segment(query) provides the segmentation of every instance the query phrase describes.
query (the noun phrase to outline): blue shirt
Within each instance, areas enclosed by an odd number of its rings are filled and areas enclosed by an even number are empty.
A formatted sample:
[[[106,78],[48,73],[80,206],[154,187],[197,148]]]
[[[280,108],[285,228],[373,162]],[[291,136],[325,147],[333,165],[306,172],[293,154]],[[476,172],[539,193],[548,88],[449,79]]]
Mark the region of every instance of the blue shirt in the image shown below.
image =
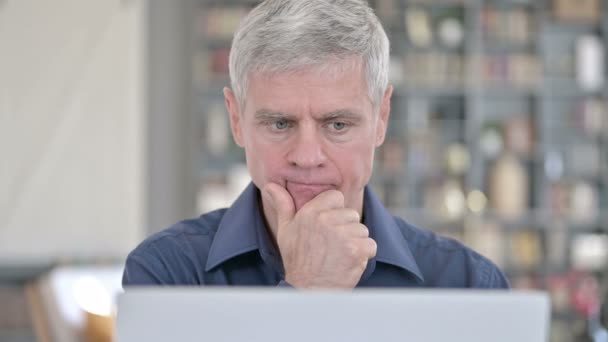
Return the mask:
[[[123,278],[123,286],[134,285],[229,285],[252,286],[278,286],[285,285],[282,261],[271,239],[262,216],[259,190],[251,183],[230,208],[213,211],[195,219],[183,221],[146,239],[127,258]],[[377,245],[377,256],[370,260],[357,286],[362,287],[437,287],[460,288],[508,288],[509,284],[503,273],[489,260],[455,240],[442,237],[432,232],[412,226],[400,218],[392,216],[367,186],[364,192],[364,223]]]

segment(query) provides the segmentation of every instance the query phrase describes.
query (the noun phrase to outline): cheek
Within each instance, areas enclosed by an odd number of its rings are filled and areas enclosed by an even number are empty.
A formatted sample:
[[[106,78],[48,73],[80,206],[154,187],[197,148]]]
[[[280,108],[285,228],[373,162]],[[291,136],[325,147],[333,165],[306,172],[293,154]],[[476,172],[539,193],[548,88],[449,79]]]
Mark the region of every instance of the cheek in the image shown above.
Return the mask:
[[[346,187],[359,188],[367,184],[371,175],[373,166],[374,150],[375,150],[374,146],[368,142],[362,142],[346,150],[339,151],[336,155],[336,159],[334,159],[340,170]]]
[[[278,144],[268,144],[257,137],[247,137],[245,145],[245,150],[248,169],[253,179],[256,184],[264,184],[269,180],[273,180],[277,177],[272,173],[281,168],[280,167],[284,161],[283,152]]]

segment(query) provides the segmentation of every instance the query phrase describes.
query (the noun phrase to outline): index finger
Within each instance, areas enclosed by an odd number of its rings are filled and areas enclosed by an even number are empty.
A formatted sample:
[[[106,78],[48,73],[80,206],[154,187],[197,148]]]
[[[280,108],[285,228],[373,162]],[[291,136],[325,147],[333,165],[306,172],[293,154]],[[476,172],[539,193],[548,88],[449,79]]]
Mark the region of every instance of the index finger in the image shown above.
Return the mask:
[[[322,210],[333,209],[341,209],[345,207],[345,201],[344,196],[341,192],[337,190],[331,189],[320,193],[301,208],[301,211],[312,211],[317,212]]]

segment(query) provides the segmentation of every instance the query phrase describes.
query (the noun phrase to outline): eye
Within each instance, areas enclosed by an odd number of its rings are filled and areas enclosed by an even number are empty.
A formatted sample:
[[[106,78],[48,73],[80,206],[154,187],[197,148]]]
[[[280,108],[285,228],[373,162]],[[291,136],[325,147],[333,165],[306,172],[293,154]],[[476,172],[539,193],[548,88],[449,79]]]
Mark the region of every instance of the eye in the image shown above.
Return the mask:
[[[277,130],[284,130],[288,128],[289,127],[289,123],[285,120],[278,120],[273,123],[273,128]]]
[[[347,124],[343,122],[333,122],[331,125],[334,130],[339,131],[345,129],[347,126]]]

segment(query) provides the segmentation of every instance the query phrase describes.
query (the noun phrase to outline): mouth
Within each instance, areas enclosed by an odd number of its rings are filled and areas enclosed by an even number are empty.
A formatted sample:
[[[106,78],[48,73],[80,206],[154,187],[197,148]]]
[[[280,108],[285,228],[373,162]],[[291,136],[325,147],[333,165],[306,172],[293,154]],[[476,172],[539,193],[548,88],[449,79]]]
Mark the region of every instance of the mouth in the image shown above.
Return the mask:
[[[303,183],[290,181],[286,181],[286,188],[304,192],[316,192],[320,193],[327,190],[334,189],[335,187],[334,186],[330,184],[310,183]]]
[[[286,188],[294,200],[295,203],[299,210],[299,208],[322,192],[336,188],[333,184],[313,183],[302,183],[298,182],[286,181]]]

